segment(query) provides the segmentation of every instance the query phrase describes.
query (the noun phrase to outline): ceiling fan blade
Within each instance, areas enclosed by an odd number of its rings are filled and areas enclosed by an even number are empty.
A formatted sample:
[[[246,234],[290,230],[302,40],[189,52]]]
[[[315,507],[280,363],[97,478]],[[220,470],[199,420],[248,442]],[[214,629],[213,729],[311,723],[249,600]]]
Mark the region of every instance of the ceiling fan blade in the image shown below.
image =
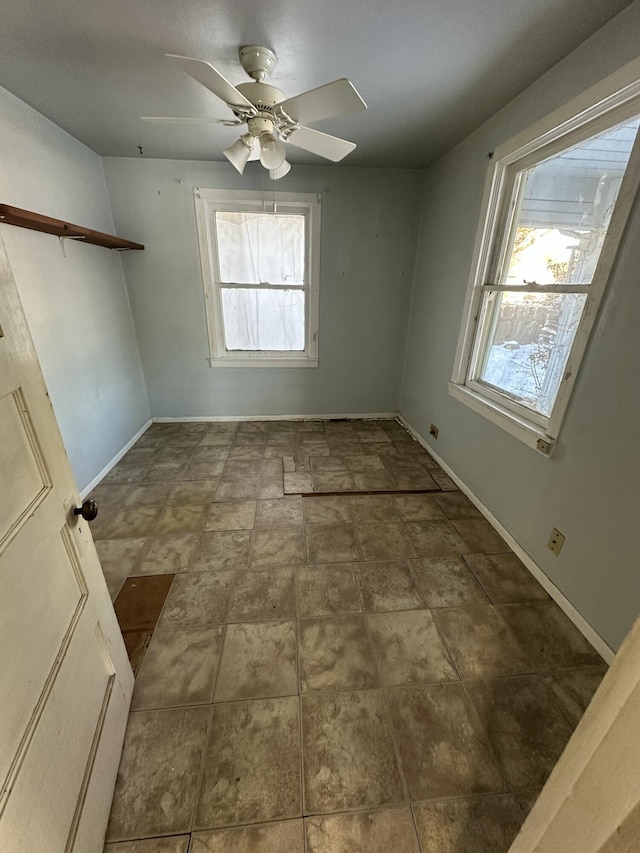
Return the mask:
[[[147,122],[165,124],[176,124],[180,123],[185,124],[208,123],[237,124],[241,124],[245,122],[236,122],[231,120],[208,117],[174,117],[152,116],[142,116],[140,119]]]
[[[356,148],[356,144],[352,142],[317,131],[307,127],[299,127],[291,131],[287,138],[287,142],[308,151],[335,162],[340,161]]]
[[[278,105],[292,118],[301,124],[306,124],[323,119],[357,111],[365,110],[367,106],[351,82],[347,78],[342,78],[284,101]]]
[[[219,72],[209,63],[202,60],[170,54],[165,55],[173,60],[188,74],[212,92],[231,107],[238,107],[249,108],[255,112],[254,108],[250,101],[239,91]]]

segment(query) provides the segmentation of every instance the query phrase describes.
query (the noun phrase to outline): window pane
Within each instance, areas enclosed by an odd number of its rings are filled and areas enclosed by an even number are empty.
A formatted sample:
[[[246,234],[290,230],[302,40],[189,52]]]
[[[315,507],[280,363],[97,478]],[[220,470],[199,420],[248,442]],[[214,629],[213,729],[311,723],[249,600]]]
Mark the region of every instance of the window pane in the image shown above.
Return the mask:
[[[518,207],[506,260],[499,284],[518,284],[591,283],[640,122],[638,118],[584,141],[520,174],[520,188],[518,192]]]
[[[291,286],[302,286],[304,282],[305,243],[304,239],[305,217],[301,215],[286,215],[263,213],[237,213],[216,211],[215,220],[221,282],[287,284]]]
[[[244,289],[222,288],[223,315],[225,332],[226,350],[305,351],[305,293],[299,290]]]
[[[492,304],[489,337],[480,376],[480,380],[506,393],[518,402],[545,416],[550,416],[586,298],[586,294],[526,293],[503,292],[490,294]]]

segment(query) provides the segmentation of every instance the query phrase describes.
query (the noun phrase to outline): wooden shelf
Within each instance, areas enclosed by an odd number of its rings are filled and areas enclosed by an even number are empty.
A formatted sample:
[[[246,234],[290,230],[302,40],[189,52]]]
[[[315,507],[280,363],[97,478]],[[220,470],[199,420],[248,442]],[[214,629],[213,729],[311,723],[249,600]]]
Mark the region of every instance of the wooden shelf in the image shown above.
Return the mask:
[[[144,250],[144,245],[126,240],[112,235],[86,228],[30,211],[4,204],[0,204],[0,222],[55,235],[59,237],[75,239],[79,241],[101,246],[111,249],[126,250]]]

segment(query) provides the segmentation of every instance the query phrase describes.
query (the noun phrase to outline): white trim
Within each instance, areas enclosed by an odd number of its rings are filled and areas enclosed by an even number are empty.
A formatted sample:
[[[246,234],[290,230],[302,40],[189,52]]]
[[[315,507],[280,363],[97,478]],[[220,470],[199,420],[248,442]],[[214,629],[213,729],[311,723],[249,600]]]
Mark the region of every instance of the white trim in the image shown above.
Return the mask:
[[[283,355],[263,357],[262,353],[251,352],[244,356],[237,356],[211,357],[206,360],[211,368],[239,367],[252,368],[257,366],[264,367],[287,368],[313,368],[318,367],[318,359],[310,357],[303,357],[293,353],[291,357]]]
[[[134,445],[153,423],[153,419],[149,419],[138,431],[92,480],[79,492],[82,501],[101,481],[109,472],[124,456]]]
[[[153,418],[153,423],[192,422],[230,422],[261,421],[278,421],[282,420],[301,421],[348,420],[393,420],[398,418],[398,412],[384,412],[382,413],[360,413],[338,414],[292,414],[260,415],[210,416],[164,417]]]
[[[588,641],[607,663],[611,664],[616,654],[549,578],[508,531],[482,502],[424,439],[400,413],[397,419],[408,431],[429,453],[497,531],[526,567]]]

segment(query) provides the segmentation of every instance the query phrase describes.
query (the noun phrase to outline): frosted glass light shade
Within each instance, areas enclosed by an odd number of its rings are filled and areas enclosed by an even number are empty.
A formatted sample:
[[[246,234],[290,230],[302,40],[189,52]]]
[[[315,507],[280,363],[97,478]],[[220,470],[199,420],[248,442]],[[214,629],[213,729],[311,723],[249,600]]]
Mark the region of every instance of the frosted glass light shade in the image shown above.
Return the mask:
[[[276,139],[271,133],[266,132],[261,134],[259,138],[261,151],[260,156],[260,160],[262,164],[266,169],[273,170],[278,169],[285,162],[286,153],[284,144]]]
[[[282,165],[275,169],[270,170],[270,178],[273,180],[277,180],[285,176],[290,171],[291,167],[290,163],[285,160]]]
[[[254,139],[250,134],[246,134],[241,137],[231,146],[222,152],[237,170],[242,175],[245,167],[251,155],[254,143]]]

